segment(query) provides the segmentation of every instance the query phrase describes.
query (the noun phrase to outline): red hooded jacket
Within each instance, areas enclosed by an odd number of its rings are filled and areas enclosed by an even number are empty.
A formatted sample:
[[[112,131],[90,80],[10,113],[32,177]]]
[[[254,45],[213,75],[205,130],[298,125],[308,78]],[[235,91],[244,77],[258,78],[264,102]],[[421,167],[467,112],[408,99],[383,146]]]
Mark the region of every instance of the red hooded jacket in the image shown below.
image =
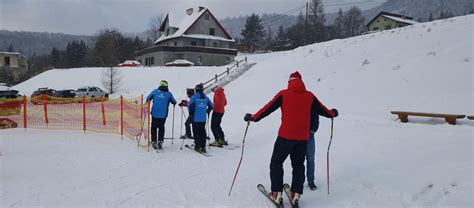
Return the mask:
[[[301,79],[291,79],[288,84],[288,89],[280,91],[274,98],[250,118],[256,122],[262,119],[281,107],[282,115],[282,122],[278,132],[278,136],[288,140],[308,140],[310,133],[310,116],[313,111],[315,111],[319,114],[329,118],[334,117],[334,113],[321,104],[317,98],[310,92],[306,90],[304,83]]]
[[[214,92],[214,97],[213,99],[214,107],[213,111],[217,113],[224,113],[225,111],[225,107],[227,104],[226,97],[224,93],[224,89],[220,87],[218,87]]]

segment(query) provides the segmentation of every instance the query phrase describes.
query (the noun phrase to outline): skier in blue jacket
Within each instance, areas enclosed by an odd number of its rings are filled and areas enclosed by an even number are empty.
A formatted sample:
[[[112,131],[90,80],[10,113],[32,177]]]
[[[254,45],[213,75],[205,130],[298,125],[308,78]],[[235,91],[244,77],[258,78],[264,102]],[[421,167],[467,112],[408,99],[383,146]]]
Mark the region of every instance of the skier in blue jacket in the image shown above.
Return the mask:
[[[201,152],[206,152],[206,140],[207,136],[205,127],[207,118],[206,114],[208,115],[213,109],[213,104],[211,101],[203,92],[204,89],[202,84],[198,84],[195,88],[196,93],[191,99],[188,105],[189,114],[193,116],[193,133],[195,141],[195,145],[194,150]]]
[[[168,111],[169,103],[176,105],[176,101],[173,96],[171,92],[170,93],[168,87],[168,83],[166,80],[162,80],[158,89],[154,89],[147,97],[146,101],[149,102],[153,99],[153,105],[151,111],[152,121],[151,125],[152,143],[152,147],[155,149],[161,149],[164,139],[165,129],[164,125],[166,121],[168,115]],[[157,141],[157,128],[158,130],[158,144]]]

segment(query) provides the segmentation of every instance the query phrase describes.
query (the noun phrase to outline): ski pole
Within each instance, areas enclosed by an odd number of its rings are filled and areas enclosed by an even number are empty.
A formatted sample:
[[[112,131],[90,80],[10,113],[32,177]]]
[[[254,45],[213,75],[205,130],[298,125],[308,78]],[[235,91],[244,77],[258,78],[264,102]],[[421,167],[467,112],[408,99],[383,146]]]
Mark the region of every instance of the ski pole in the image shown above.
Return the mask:
[[[331,120],[331,130],[330,141],[328,146],[327,155],[327,190],[328,196],[330,192],[329,191],[329,151],[331,146],[333,135],[333,124],[334,119],[332,117]]]
[[[174,130],[175,116],[175,105],[173,105],[173,111],[172,126],[172,143],[173,145],[174,135]]]
[[[180,127],[180,138],[184,135],[182,134],[183,132],[183,109],[181,108],[183,108],[181,105],[180,107],[182,111],[181,110],[181,114],[180,121],[181,119],[180,124],[181,122]]]
[[[181,108],[182,112],[182,114],[185,120],[187,120],[186,116],[184,112],[184,110],[185,109]],[[185,139],[184,137],[180,148],[182,151],[182,148],[184,144]]]
[[[207,140],[209,140],[209,144],[208,148],[210,149],[211,146],[210,145],[211,141],[210,143],[210,130],[209,132],[210,123],[209,114],[207,114]]]
[[[250,123],[251,122],[247,121],[247,125],[245,131],[242,143],[242,148],[241,157],[237,167],[236,172],[234,176],[230,190],[228,195],[230,196],[232,190],[240,167],[243,157],[244,151],[244,145],[247,133]]]

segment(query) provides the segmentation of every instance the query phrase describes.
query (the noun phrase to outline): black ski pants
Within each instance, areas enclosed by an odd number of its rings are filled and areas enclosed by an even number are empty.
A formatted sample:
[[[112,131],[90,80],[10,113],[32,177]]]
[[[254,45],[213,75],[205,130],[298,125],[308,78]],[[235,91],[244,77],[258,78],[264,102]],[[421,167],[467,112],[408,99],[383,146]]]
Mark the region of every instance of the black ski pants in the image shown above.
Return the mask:
[[[193,131],[191,129],[193,121],[194,120],[192,115],[191,115],[186,119],[185,124],[185,133],[186,137],[191,138],[192,136],[191,132]]]
[[[217,141],[223,141],[225,140],[224,136],[225,137],[224,133],[221,127],[221,123],[224,113],[219,113],[213,112],[212,116],[211,125],[211,129],[214,136],[214,139]]]
[[[206,130],[205,128],[206,122],[193,122],[193,131],[195,143],[196,150],[198,148],[202,148],[204,149],[206,145],[206,138],[207,140]]]
[[[166,118],[158,118],[152,117],[151,130],[152,142],[156,142],[157,138],[157,128],[158,130],[158,140],[160,141],[164,141],[165,127]]]
[[[292,176],[291,191],[298,193],[303,194],[303,186],[305,179],[305,174],[304,176],[305,168],[304,164],[306,152],[307,141],[289,140],[285,139],[281,137],[278,137],[275,142],[270,165],[271,190],[275,192],[281,192],[283,189],[283,175],[284,177],[283,163],[290,154],[291,164],[293,169]]]

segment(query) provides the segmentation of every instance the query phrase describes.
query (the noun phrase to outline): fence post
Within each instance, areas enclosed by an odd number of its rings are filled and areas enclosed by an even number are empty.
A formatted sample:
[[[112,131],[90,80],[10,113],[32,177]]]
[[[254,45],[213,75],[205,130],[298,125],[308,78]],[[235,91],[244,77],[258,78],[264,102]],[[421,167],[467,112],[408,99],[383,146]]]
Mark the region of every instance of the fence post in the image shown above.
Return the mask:
[[[48,116],[47,107],[47,103],[46,94],[43,94],[43,99],[44,113],[44,117],[46,125],[47,129],[48,127],[48,122],[49,124]]]
[[[218,81],[218,77],[216,73],[215,75],[215,82],[217,82]]]
[[[84,99],[82,99],[83,111],[83,130],[85,134],[86,131],[86,100],[85,96],[81,97]]]
[[[247,64],[248,60],[247,62],[247,57],[245,57],[245,61]]]
[[[227,73],[228,76],[229,74],[229,70],[230,72],[229,67],[227,67],[227,71],[226,69]]]
[[[236,64],[237,67],[239,67],[239,61],[237,61]]]
[[[121,94],[120,99],[120,130],[121,138],[123,141],[123,97]]]
[[[26,96],[23,96],[23,121],[25,131],[26,131],[27,125],[27,100]]]
[[[147,137],[148,141],[147,145],[148,151],[149,153],[150,137],[150,102],[147,102],[147,121],[148,119],[147,126]]]
[[[101,104],[102,120],[104,122],[102,122],[105,127],[106,127],[106,118],[105,113],[104,100],[105,100],[104,96],[101,96]]]

